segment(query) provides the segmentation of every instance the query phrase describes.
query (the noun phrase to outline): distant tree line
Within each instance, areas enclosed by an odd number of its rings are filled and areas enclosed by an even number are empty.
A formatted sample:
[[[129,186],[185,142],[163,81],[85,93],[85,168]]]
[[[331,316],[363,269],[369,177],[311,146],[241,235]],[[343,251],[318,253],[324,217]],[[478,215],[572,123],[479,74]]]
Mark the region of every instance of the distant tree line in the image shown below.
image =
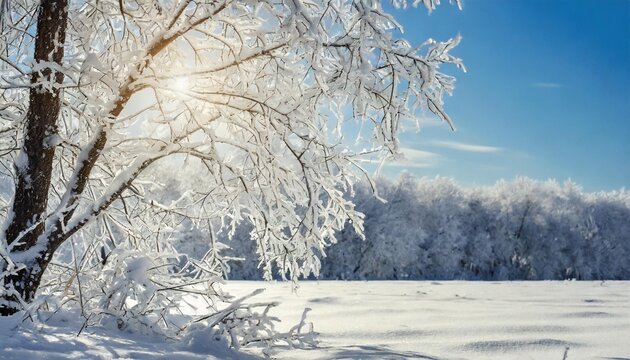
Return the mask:
[[[338,235],[338,242],[330,246],[321,262],[320,279],[452,279],[491,280],[630,279],[630,192],[625,190],[591,193],[584,192],[574,183],[541,182],[526,178],[498,182],[493,186],[468,188],[457,185],[453,180],[445,178],[416,178],[404,173],[396,182],[381,178],[375,181],[378,196],[386,201],[378,200],[367,183],[355,186],[353,198],[358,210],[365,214],[365,240],[361,239],[349,223]],[[249,237],[250,227],[236,227],[232,240],[224,233],[219,240],[231,248],[222,251],[229,256],[246,258],[248,260],[230,262],[230,279],[262,279],[257,256],[251,256],[257,247]],[[203,235],[187,232],[184,251],[193,252],[207,251],[206,244],[190,238]]]

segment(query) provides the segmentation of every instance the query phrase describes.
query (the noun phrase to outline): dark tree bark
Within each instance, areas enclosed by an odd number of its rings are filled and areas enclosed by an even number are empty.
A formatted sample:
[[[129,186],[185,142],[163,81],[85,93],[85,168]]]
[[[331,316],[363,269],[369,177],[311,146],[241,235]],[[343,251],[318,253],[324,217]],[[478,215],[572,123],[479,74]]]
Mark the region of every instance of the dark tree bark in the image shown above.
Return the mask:
[[[17,182],[11,212],[11,221],[5,233],[8,245],[13,245],[13,252],[25,251],[32,248],[44,231],[44,218],[47,208],[55,148],[51,141],[58,132],[57,121],[61,106],[60,90],[58,86],[64,81],[64,74],[54,70],[45,63],[61,64],[63,60],[68,12],[68,0],[42,0],[38,8],[37,27],[34,54],[34,61],[45,66],[39,71],[34,71],[31,76],[31,85],[24,140],[16,165]],[[46,247],[23,269],[5,278],[7,284],[12,284],[24,301],[30,302],[33,297],[52,254]],[[7,315],[17,312],[19,304],[16,298],[12,296],[0,302],[0,315]],[[43,87],[42,83],[50,83],[54,86]]]

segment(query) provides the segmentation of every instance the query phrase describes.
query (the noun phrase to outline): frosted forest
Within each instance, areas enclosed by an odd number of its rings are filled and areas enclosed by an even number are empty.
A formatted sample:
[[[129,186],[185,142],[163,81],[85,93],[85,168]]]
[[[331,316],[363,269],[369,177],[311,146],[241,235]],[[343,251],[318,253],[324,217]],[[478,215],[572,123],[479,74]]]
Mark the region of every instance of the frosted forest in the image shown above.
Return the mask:
[[[627,86],[619,87],[628,67],[627,41],[600,41],[623,32],[630,9],[628,2],[593,8],[594,2],[573,3],[495,2],[442,0],[0,0],[0,359],[257,359],[407,359],[630,358],[630,199],[626,161]],[[557,27],[591,32],[558,42],[549,31]],[[541,180],[575,175],[579,181]],[[544,54],[545,61],[531,59],[532,54]],[[467,31],[474,46],[464,45]]]
[[[400,279],[451,280],[622,280],[630,278],[630,195],[626,190],[594,193],[584,193],[576,183],[551,181],[541,182],[526,178],[504,181],[485,187],[464,187],[447,178],[416,178],[404,173],[397,181],[378,178],[374,185],[380,199],[374,196],[370,183],[361,183],[348,195],[364,215],[364,239],[349,224],[336,235],[337,243],[331,245],[323,259],[318,279],[339,280],[396,280]],[[262,279],[254,245],[250,241],[251,226],[238,226],[232,239],[225,236],[218,236],[225,247],[225,255],[241,259],[230,263],[229,279],[254,280]],[[207,242],[197,240],[209,236],[202,230],[183,223],[177,243],[183,253],[199,254],[208,251]]]

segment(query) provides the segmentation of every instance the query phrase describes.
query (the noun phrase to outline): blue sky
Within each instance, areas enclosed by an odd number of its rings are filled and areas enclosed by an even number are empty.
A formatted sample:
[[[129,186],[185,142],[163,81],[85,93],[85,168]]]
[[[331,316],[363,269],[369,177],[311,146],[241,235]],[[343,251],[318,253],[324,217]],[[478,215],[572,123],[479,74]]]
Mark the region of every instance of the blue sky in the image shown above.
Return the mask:
[[[393,177],[404,170],[419,176],[449,176],[466,185],[485,185],[522,175],[542,180],[554,178],[560,181],[571,179],[590,191],[630,188],[630,17],[630,0],[464,0],[464,10],[459,12],[455,6],[443,5],[429,15],[422,8],[394,12],[398,21],[405,27],[405,38],[415,44],[420,44],[429,37],[444,41],[460,32],[464,40],[452,54],[462,57],[469,71],[464,74],[453,67],[441,70],[458,77],[454,96],[446,99],[446,109],[455,121],[457,132],[451,132],[446,124],[429,121],[418,134],[412,131],[402,134],[402,145],[409,161],[404,165],[387,166],[383,173]]]

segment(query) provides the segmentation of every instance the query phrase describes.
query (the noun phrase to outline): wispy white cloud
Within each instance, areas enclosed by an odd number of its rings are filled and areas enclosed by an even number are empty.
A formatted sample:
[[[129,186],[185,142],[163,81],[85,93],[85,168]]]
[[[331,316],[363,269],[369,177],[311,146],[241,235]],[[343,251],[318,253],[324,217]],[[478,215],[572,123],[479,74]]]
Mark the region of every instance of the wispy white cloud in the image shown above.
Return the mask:
[[[430,168],[434,166],[434,164],[426,163],[416,163],[408,161],[397,161],[393,162],[389,162],[384,165],[387,166],[400,167],[409,168]]]
[[[461,151],[479,153],[495,153],[503,151],[505,149],[498,147],[463,143],[451,141],[432,141],[431,144],[441,147]]]
[[[387,161],[383,164],[380,160],[370,159],[365,159],[360,161],[361,163],[368,164],[382,165],[386,167],[394,167],[417,168],[429,168],[435,165],[431,163],[421,162],[414,162],[407,160],[403,160]]]
[[[440,156],[439,154],[432,152],[421,150],[411,148],[403,147],[399,149],[404,156],[406,160],[413,161],[420,161],[433,160]]]
[[[564,85],[559,83],[549,82],[534,82],[536,83],[531,83],[530,86],[536,88],[560,88],[564,87]]]
[[[384,163],[384,166],[402,167],[413,168],[428,168],[434,166],[440,156],[439,154],[427,151],[414,149],[412,148],[401,147],[399,150],[402,156],[399,156]],[[378,164],[382,164],[380,160],[373,159],[369,160],[363,160],[363,162]]]

